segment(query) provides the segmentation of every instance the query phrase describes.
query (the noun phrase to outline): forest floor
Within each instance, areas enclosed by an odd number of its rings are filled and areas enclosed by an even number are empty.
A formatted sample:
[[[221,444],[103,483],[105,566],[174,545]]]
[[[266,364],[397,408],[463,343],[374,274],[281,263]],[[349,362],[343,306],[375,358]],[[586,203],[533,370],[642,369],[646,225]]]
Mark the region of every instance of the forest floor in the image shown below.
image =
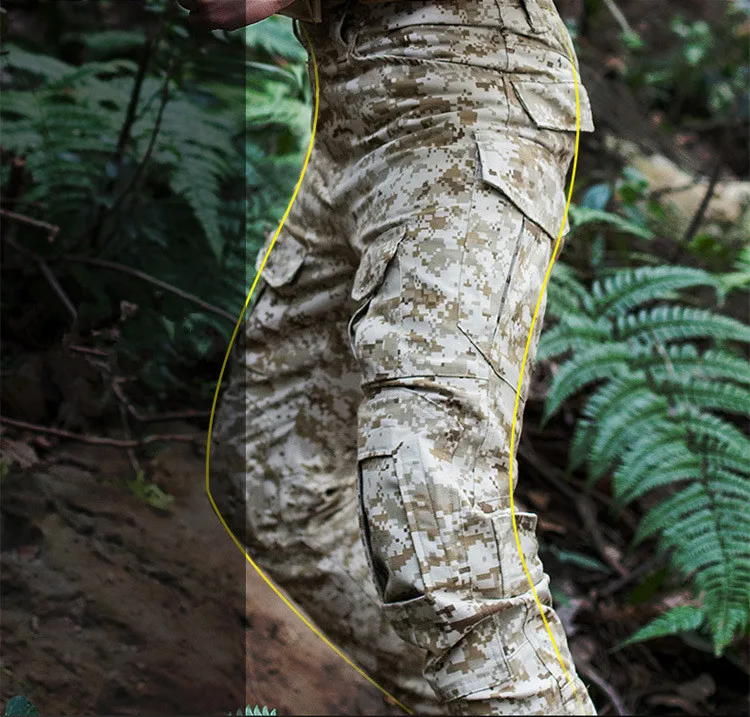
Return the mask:
[[[1,703],[14,694],[24,694],[47,714],[226,714],[248,704],[268,705],[280,714],[382,714],[388,707],[378,693],[305,627],[251,568],[217,519],[205,494],[205,460],[191,444],[174,443],[146,466],[153,481],[174,498],[167,510],[157,510],[128,490],[123,483],[133,472],[125,450],[105,446],[64,443],[47,453],[44,460],[2,479],[2,678]],[[175,433],[197,433],[193,425],[175,425],[161,429]],[[26,456],[44,451],[31,443]]]

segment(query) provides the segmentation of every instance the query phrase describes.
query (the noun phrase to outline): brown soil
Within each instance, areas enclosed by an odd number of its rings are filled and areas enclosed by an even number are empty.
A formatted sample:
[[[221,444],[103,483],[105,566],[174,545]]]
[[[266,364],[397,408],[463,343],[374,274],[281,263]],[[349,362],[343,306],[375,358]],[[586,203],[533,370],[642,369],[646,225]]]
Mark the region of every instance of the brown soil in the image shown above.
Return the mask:
[[[226,714],[248,704],[275,707],[278,714],[399,714],[382,697],[303,625],[251,568],[222,527],[207,500],[204,487],[204,460],[190,444],[174,444],[152,462],[153,480],[175,498],[168,511],[157,511],[127,490],[122,480],[133,473],[125,451],[116,448],[70,444],[55,450],[45,463],[12,472],[2,479],[2,620],[2,680],[0,702],[23,693],[45,714]],[[196,428],[177,425],[174,433],[192,433]]]

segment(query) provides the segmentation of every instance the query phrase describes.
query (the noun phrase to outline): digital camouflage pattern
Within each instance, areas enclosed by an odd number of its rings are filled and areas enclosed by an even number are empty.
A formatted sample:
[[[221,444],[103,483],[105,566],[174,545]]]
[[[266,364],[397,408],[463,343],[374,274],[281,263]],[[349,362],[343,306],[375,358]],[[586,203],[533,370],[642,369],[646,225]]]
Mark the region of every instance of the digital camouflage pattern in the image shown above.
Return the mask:
[[[214,429],[213,482],[221,511],[250,554],[352,660],[416,713],[489,715],[596,714],[583,684],[577,676],[537,552],[535,514],[519,512],[517,522],[524,554],[554,636],[582,700],[576,701],[557,659],[529,587],[516,548],[509,506],[510,433],[516,386],[531,319],[564,213],[566,172],[573,157],[576,117],[574,85],[564,32],[551,0],[426,0],[365,4],[353,0],[322,7],[322,22],[304,22],[320,68],[320,114],[312,156],[301,189],[267,263]],[[542,305],[526,367],[519,416],[525,403],[543,317]],[[582,130],[593,130],[588,98],[580,86]],[[309,51],[309,44],[296,19],[294,32]]]

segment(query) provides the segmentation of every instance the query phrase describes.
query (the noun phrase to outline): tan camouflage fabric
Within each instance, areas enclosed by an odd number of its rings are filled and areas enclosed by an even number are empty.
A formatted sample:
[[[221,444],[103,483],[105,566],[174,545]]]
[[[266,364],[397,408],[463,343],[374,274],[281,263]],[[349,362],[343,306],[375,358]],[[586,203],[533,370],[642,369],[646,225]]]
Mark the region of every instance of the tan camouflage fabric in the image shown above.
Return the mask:
[[[575,151],[575,92],[564,32],[552,0],[432,0],[366,4],[354,1],[323,8],[323,21],[304,23],[320,67],[320,114],[312,155],[301,189],[268,260],[215,424],[211,486],[224,516],[249,553],[344,652],[381,685],[418,714],[491,715],[596,714],[585,687],[577,677],[560,620],[552,608],[549,581],[537,554],[536,515],[521,511],[516,517],[524,554],[557,643],[581,699],[577,702],[557,659],[530,590],[515,545],[509,506],[510,433],[516,386],[532,315],[565,211],[565,177]],[[544,312],[537,320],[521,396],[522,415]],[[582,131],[594,130],[588,98],[580,86]],[[295,35],[309,49],[308,41],[295,20]]]

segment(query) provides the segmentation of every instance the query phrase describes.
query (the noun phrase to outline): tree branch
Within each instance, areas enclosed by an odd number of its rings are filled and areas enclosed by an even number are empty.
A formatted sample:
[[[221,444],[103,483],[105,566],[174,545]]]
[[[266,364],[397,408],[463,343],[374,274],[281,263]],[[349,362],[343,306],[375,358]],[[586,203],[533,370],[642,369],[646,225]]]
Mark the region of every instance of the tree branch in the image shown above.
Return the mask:
[[[179,434],[150,436],[137,440],[124,440],[112,439],[104,437],[88,436],[60,429],[42,426],[0,416],[0,423],[17,428],[43,434],[52,435],[89,444],[110,446],[127,449],[158,442],[193,442],[203,438],[202,434],[183,435]]]
[[[64,255],[61,259],[65,261],[88,264],[126,273],[153,284],[165,290],[191,302],[210,312],[225,318],[233,323],[237,322],[237,317],[223,310],[204,301],[198,297],[160,280],[146,273],[123,264],[108,260],[74,255]]]

